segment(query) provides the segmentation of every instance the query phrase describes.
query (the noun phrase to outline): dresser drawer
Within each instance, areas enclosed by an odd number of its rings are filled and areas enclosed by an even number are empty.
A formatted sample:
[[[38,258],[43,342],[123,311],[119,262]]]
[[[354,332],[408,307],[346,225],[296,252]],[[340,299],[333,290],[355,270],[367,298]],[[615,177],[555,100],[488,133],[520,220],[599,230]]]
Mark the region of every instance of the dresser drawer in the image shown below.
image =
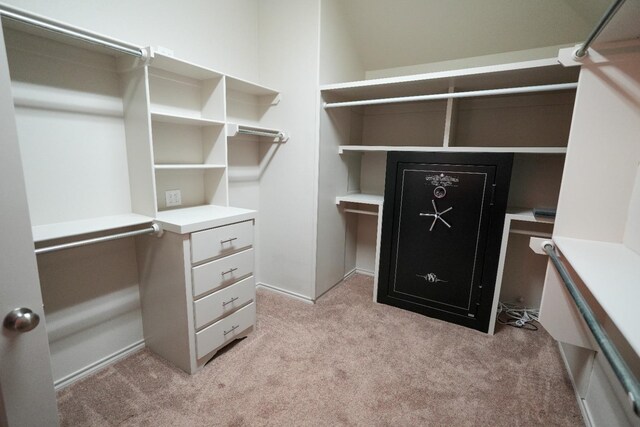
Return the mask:
[[[192,268],[193,294],[196,298],[205,293],[224,286],[227,286],[248,275],[253,272],[253,264],[254,258],[253,249],[250,249]]]
[[[241,335],[244,331],[255,323],[255,301],[234,313],[222,319],[201,331],[196,333],[196,341],[197,359],[201,358],[219,347]]]
[[[251,276],[239,282],[205,297],[199,300],[194,303],[195,328],[197,329],[209,323],[218,319],[255,299],[255,278]]]
[[[192,263],[196,263],[205,260],[224,256],[253,245],[253,221],[246,221],[238,223],[198,232],[191,233],[191,255]]]

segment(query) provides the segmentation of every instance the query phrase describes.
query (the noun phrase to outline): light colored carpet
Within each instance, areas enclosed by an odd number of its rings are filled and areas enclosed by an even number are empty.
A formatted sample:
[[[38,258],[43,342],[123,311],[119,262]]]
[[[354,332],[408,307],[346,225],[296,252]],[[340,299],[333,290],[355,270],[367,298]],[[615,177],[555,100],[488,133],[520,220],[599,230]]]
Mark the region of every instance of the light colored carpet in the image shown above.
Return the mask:
[[[61,424],[65,426],[214,426],[221,425],[326,426],[347,425],[442,426],[516,426],[535,425],[572,426],[583,425],[573,392],[566,376],[556,344],[544,330],[533,332],[504,326],[492,337],[475,331],[372,302],[372,278],[356,275],[339,285],[312,306],[265,290],[258,290],[258,323],[256,332],[218,356],[196,375],[190,376],[170,366],[145,349],[58,393]]]

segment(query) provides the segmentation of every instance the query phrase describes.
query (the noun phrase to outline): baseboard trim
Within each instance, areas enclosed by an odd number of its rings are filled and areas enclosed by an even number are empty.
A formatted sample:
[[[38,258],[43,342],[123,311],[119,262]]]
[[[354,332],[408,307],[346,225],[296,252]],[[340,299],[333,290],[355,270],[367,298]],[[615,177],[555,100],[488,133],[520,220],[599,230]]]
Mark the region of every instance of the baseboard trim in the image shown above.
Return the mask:
[[[144,348],[145,344],[144,340],[140,340],[130,345],[107,356],[85,367],[54,382],[54,387],[56,391],[61,389],[83,378],[88,376],[105,367],[123,358]]]
[[[315,300],[309,298],[303,295],[294,292],[288,291],[262,282],[256,283],[256,288],[262,288],[274,292],[281,294],[285,296],[299,300],[308,304],[315,304]]]
[[[574,392],[575,397],[577,401],[583,420],[585,427],[592,427],[593,425],[591,421],[591,418],[585,405],[583,400],[579,394],[578,390],[570,369],[569,364],[562,347],[561,343],[558,340],[557,345],[565,368]]]
[[[374,271],[360,269],[356,268],[354,271],[354,273],[360,274],[372,277],[376,276]]]

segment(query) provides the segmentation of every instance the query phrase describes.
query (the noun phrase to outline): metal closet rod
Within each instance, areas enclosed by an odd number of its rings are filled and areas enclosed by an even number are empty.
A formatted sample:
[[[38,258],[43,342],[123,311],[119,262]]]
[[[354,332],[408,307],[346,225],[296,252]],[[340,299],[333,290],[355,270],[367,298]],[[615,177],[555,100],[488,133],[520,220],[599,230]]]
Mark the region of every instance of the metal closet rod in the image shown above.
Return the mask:
[[[598,36],[625,2],[625,0],[615,0],[609,7],[604,14],[588,36],[584,43],[574,52],[574,57],[577,59],[584,58],[588,54],[588,49],[592,43]]]
[[[285,135],[283,132],[270,132],[255,130],[238,128],[237,133],[250,135],[267,137],[284,139]]]
[[[388,98],[353,101],[330,103],[324,103],[324,109],[332,108],[371,105],[423,101],[448,99],[489,96],[541,92],[577,89],[577,83],[561,83],[559,84],[554,84],[533,86],[506,88],[483,90],[460,92],[451,92],[435,94]]]
[[[615,346],[610,340],[607,334],[600,324],[586,301],[555,252],[553,244],[548,241],[542,243],[542,247],[549,257],[562,279],[567,289],[574,301],[578,309],[597,342],[615,374],[626,392],[635,414],[640,418],[640,385]]]
[[[114,50],[123,53],[144,59],[148,56],[146,52],[143,48],[133,45],[124,43],[120,41],[73,27],[69,25],[35,14],[0,3],[0,16],[16,21],[24,23],[50,31]]]
[[[153,223],[152,226],[147,228],[133,231],[121,233],[73,242],[35,249],[35,255],[42,254],[60,250],[73,248],[98,243],[110,241],[118,239],[140,235],[149,234],[162,235],[162,228],[157,224]]]

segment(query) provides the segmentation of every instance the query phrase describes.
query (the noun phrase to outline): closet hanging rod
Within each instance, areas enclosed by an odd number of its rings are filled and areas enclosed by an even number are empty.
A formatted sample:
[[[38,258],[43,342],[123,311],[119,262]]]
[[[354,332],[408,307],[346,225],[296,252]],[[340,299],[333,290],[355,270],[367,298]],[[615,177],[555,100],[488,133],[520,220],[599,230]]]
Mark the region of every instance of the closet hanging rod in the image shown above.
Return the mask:
[[[609,7],[596,25],[588,36],[584,43],[574,52],[574,58],[579,59],[583,58],[587,56],[589,47],[602,31],[622,6],[626,0],[615,0]]]
[[[549,241],[544,241],[541,245],[543,250],[549,257],[563,281],[565,286],[594,337],[615,374],[626,392],[635,414],[640,417],[640,384],[620,354],[616,347],[610,340],[606,332],[597,320],[593,312],[586,301],[555,252],[554,245]]]
[[[0,4],[0,16],[16,21],[24,23],[50,31],[114,50],[123,53],[144,59],[148,57],[147,52],[141,47],[125,43],[121,41],[70,26],[70,25],[16,8],[4,4]]]
[[[289,135],[282,131],[273,129],[263,128],[232,123],[229,123],[227,127],[228,132],[228,136],[232,137],[238,134],[266,137],[276,139],[280,142],[285,142],[289,139]]]
[[[286,135],[282,132],[270,132],[262,131],[247,129],[239,128],[236,133],[242,134],[267,137],[283,139]]]
[[[344,107],[398,103],[459,98],[463,98],[489,96],[552,91],[568,90],[577,88],[577,83],[561,83],[559,84],[553,84],[533,86],[507,88],[459,92],[451,92],[435,94],[388,98],[328,103],[324,103],[324,109],[332,108]]]
[[[35,254],[37,255],[60,250],[73,248],[97,243],[110,241],[133,236],[148,234],[153,234],[159,236],[162,234],[162,230],[160,226],[154,223],[152,226],[147,228],[133,231],[120,233],[74,242],[35,249]]]

